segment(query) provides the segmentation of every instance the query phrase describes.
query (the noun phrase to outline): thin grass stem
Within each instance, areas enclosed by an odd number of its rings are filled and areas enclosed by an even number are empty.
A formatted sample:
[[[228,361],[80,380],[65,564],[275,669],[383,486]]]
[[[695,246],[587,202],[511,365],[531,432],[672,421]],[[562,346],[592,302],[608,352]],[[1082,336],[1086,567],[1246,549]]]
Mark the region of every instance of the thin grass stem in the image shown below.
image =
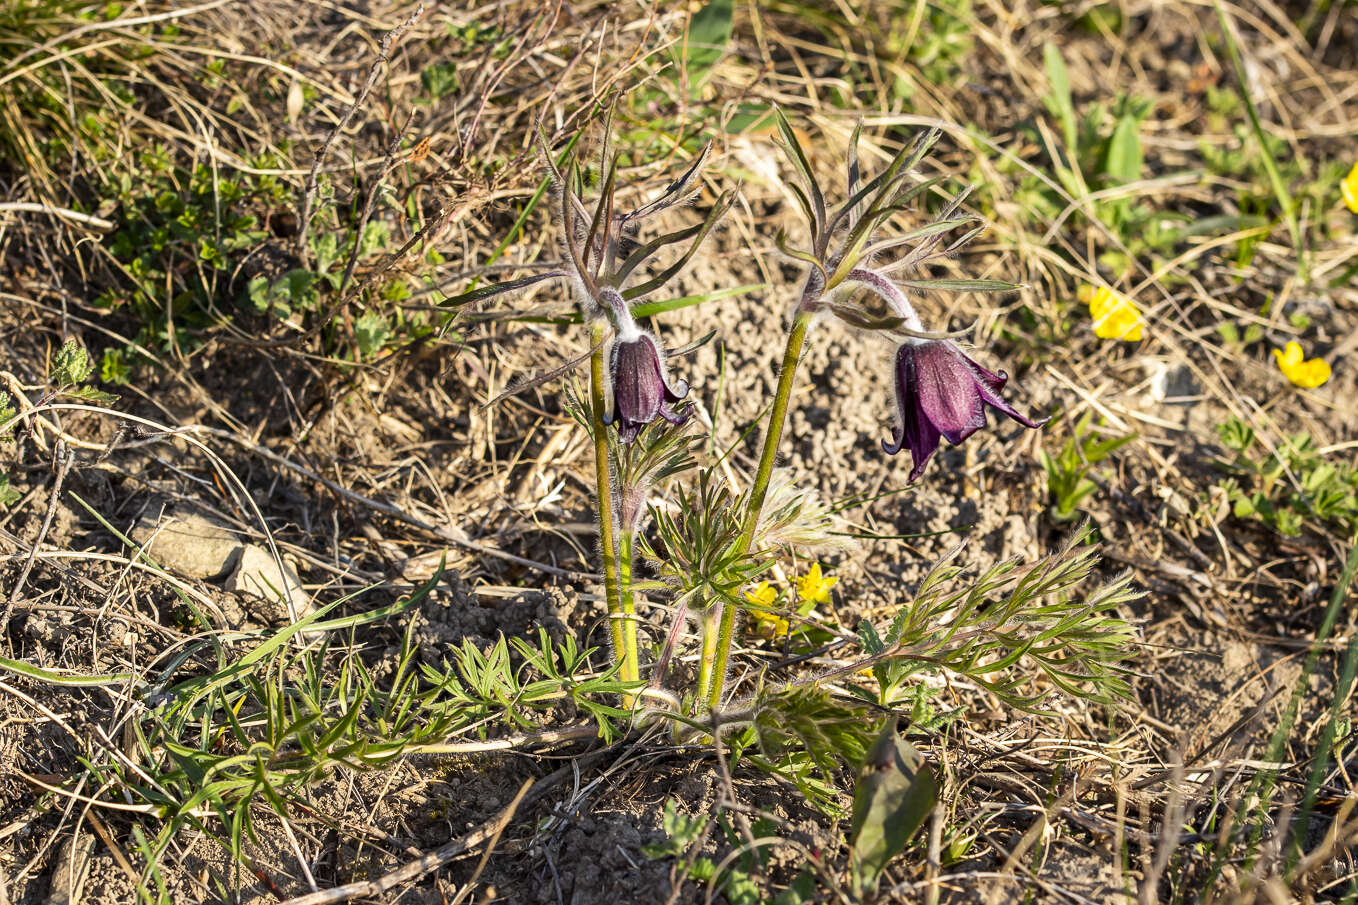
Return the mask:
[[[1302,702],[1310,686],[1310,679],[1317,669],[1326,644],[1334,630],[1351,586],[1358,575],[1358,538],[1355,538],[1340,576],[1284,712],[1273,732],[1267,750],[1266,763],[1280,764],[1300,711]],[[1279,785],[1280,768],[1274,766],[1256,774],[1234,812],[1233,825],[1249,829],[1243,862],[1245,873],[1254,867],[1268,823],[1266,818]],[[1205,888],[1210,888],[1221,875],[1231,856],[1230,845],[1238,837],[1233,833],[1224,833],[1214,853]],[[1321,748],[1315,754],[1317,760],[1325,760],[1328,752]],[[1313,792],[1308,783],[1307,797]]]
[[[1308,284],[1309,280],[1307,257],[1296,206],[1266,140],[1266,134],[1249,89],[1245,65],[1235,34],[1233,24],[1220,0],[1215,0],[1215,7],[1222,27],[1222,31],[1236,77],[1240,96],[1244,104],[1251,128],[1260,150],[1260,159],[1282,212],[1297,258],[1297,278],[1302,285]]]

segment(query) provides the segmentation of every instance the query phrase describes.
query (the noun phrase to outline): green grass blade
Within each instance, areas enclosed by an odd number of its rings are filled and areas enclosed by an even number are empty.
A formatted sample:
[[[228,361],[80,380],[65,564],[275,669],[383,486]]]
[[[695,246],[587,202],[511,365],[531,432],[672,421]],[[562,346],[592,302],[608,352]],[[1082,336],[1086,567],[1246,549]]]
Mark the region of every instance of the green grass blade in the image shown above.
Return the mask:
[[[20,661],[0,657],[0,668],[50,685],[69,687],[96,687],[126,683],[135,679],[135,675],[128,673],[85,676],[54,672]]]
[[[1293,837],[1298,848],[1293,857],[1300,856],[1299,847],[1304,844],[1320,786],[1331,758],[1335,752],[1337,731],[1340,723],[1349,716],[1348,701],[1358,670],[1358,635],[1348,642],[1329,714],[1315,751],[1300,810],[1300,820]],[[1337,612],[1358,569],[1358,538],[1355,537],[1345,568],[1330,604],[1330,611]]]
[[[1236,77],[1240,96],[1245,106],[1252,130],[1261,153],[1262,162],[1290,233],[1297,259],[1297,277],[1303,284],[1307,282],[1307,267],[1296,206],[1284,182],[1277,164],[1266,143],[1265,134],[1257,109],[1250,95],[1246,79],[1244,62],[1235,38],[1233,25],[1220,0],[1214,0],[1228,51]]]

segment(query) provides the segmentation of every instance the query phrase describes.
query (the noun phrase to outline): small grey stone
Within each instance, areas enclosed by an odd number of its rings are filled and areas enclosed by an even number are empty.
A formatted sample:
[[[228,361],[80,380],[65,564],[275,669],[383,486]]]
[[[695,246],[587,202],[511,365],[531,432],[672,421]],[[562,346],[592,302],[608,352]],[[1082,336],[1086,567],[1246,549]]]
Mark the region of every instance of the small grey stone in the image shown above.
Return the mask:
[[[225,590],[245,592],[283,606],[283,616],[301,618],[314,611],[310,599],[303,588],[300,579],[291,566],[284,562],[281,569],[269,552],[258,546],[247,545],[242,548],[235,570],[225,581]],[[295,612],[288,614],[286,608],[289,597]]]

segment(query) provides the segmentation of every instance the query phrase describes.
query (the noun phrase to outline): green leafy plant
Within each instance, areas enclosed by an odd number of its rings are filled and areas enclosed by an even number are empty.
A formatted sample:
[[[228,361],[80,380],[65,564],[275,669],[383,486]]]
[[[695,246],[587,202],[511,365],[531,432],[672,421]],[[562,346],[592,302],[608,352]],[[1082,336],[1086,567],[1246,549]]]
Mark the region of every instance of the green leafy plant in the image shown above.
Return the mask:
[[[1232,64],[1251,130],[1261,152],[1258,159],[1268,178],[1269,183],[1288,229],[1297,258],[1296,262],[1298,279],[1304,284],[1308,281],[1308,264],[1299,221],[1299,212],[1280,170],[1273,149],[1268,142],[1268,134],[1264,128],[1252,98],[1245,66],[1235,35],[1233,23],[1219,0],[1214,0],[1228,54]]]
[[[12,440],[13,428],[16,422],[16,411],[8,392],[0,391],[0,440]],[[9,507],[22,498],[22,494],[11,486],[9,476],[0,471],[0,506]]]
[[[714,821],[706,815],[687,815],[679,811],[677,799],[669,798],[666,803],[662,818],[662,828],[666,836],[663,842],[643,845],[642,853],[653,860],[676,859],[677,884],[687,880],[708,885],[711,891],[720,890],[731,905],[800,905],[816,901],[817,889],[815,873],[808,867],[802,869],[790,885],[778,892],[770,899],[763,894],[753,875],[759,868],[754,851],[746,851],[734,859],[727,859],[721,867],[710,858],[698,853],[716,823],[730,842],[740,844],[739,837],[722,815]],[[766,832],[760,832],[761,838],[769,838]]]
[[[307,788],[336,770],[375,770],[401,756],[478,750],[476,742],[456,742],[458,738],[484,739],[495,729],[537,729],[530,716],[569,702],[592,719],[588,734],[612,738],[627,713],[611,703],[629,689],[610,671],[595,673],[589,663],[594,651],[577,647],[571,638],[557,645],[542,630],[536,640],[500,638],[484,652],[467,640],[440,666],[417,663],[416,618],[410,615],[400,648],[380,682],[348,645],[335,645],[337,635],[360,625],[410,612],[440,581],[439,575],[397,604],[356,616],[324,620],[324,609],[237,652],[213,638],[176,657],[137,690],[146,705],[129,727],[134,744],[125,758],[90,760],[91,768],[105,788],[115,788],[144,822],[135,827],[147,862],[143,901],[165,900],[158,863],[175,836],[188,828],[202,832],[228,850],[235,865],[249,864],[244,843],[258,840],[256,804],[286,819],[295,807],[308,807]],[[300,632],[325,636],[320,645],[294,646]]]
[[[1212,88],[1207,91],[1208,122],[1213,132],[1229,134],[1230,139],[1223,143],[1199,142],[1199,152],[1208,171],[1231,180],[1236,186],[1233,199],[1240,212],[1239,216],[1215,218],[1220,225],[1248,232],[1236,245],[1235,265],[1242,268],[1249,267],[1259,246],[1277,224],[1276,214],[1285,199],[1288,207],[1311,214],[1297,224],[1302,242],[1311,246],[1343,234],[1346,229],[1341,220],[1317,214],[1337,208],[1341,197],[1340,182],[1349,165],[1339,159],[1317,160],[1294,152],[1284,139],[1267,130],[1256,130],[1238,89]],[[1341,275],[1341,286],[1353,277],[1352,272]],[[1278,187],[1282,187],[1284,195],[1278,195]]]
[[[1086,413],[1070,428],[1070,436],[1055,457],[1043,450],[1039,453],[1046,473],[1048,494],[1051,500],[1050,515],[1057,522],[1071,521],[1079,517],[1081,502],[1097,491],[1098,486],[1089,476],[1094,467],[1106,460],[1112,453],[1136,439],[1136,434],[1106,437],[1091,428],[1092,413]]]
[[[128,124],[136,122],[140,99],[131,86],[144,82],[137,73],[156,66],[167,79],[175,75],[188,76],[190,68],[175,47],[187,40],[175,17],[144,17],[118,2],[86,3],[79,0],[15,0],[0,7],[0,169],[27,176],[39,197],[85,210],[89,198],[67,198],[72,176],[97,179],[98,170],[117,157],[129,137]],[[132,141],[149,141],[151,130],[132,127]]]
[[[1187,237],[1220,229],[1224,224],[1158,208],[1141,192],[1119,190],[1146,178],[1140,128],[1154,110],[1152,101],[1130,95],[1118,95],[1111,104],[1092,103],[1081,116],[1076,107],[1065,62],[1055,43],[1044,45],[1044,62],[1050,90],[1042,99],[1056,129],[1024,127],[1025,139],[1044,149],[1053,182],[1062,189],[1058,192],[1048,180],[1005,157],[997,165],[1019,183],[1013,198],[1025,220],[1044,225],[1066,220],[1098,226],[1094,235],[1099,244],[1099,262],[1116,273],[1125,273],[1136,259],[1166,255]]]
[[[14,430],[23,420],[63,399],[96,405],[114,403],[118,397],[100,390],[88,384],[93,371],[93,365],[87,350],[75,340],[67,340],[53,357],[45,384],[35,387],[22,387],[12,383],[12,388],[19,394],[17,398],[4,391],[0,391],[0,439],[11,440]],[[0,472],[0,506],[10,507],[20,499],[23,495],[11,485],[8,475]],[[35,390],[42,391],[35,401],[27,398],[27,392]],[[59,423],[61,414],[55,411],[51,413]],[[22,407],[16,410],[16,402]]]
[[[258,212],[288,202],[286,186],[272,177],[237,174],[201,163],[190,170],[176,164],[174,150],[160,144],[138,153],[139,175],[118,170],[107,190],[120,200],[121,222],[105,244],[120,272],[119,286],[105,290],[94,302],[99,308],[128,312],[139,327],[131,347],[117,352],[125,358],[138,356],[136,346],[155,349],[194,348],[200,341],[198,332],[231,314],[226,285],[247,251],[257,247],[267,237]],[[261,158],[251,162],[258,168],[276,167],[278,160]],[[121,373],[117,364],[109,362],[110,375]]]
[[[891,15],[886,23],[887,33],[885,47],[887,54],[898,60],[907,61],[915,67],[923,84],[937,86],[949,84],[956,79],[964,62],[972,52],[974,15],[971,0],[914,0],[907,15]],[[901,74],[892,83],[892,94],[907,101],[917,90],[914,79]]]
[[[51,366],[49,380],[54,398],[63,396],[97,404],[112,404],[119,397],[99,390],[87,383],[93,372],[93,366],[88,351],[74,340],[68,340],[57,353]]]
[[[666,801],[662,819],[662,828],[667,838],[662,842],[644,845],[641,850],[649,858],[656,859],[681,856],[692,846],[699,843],[705,832],[709,818],[705,815],[690,816],[679,811],[677,799],[671,798]],[[708,861],[703,873],[709,876],[715,871],[715,865]]]
[[[1018,558],[994,564],[973,580],[961,583],[962,568],[954,563],[960,548],[933,568],[913,597],[883,630],[866,623],[858,629],[868,658],[854,666],[872,668],[878,691],[859,694],[869,700],[897,699],[902,674],[880,666],[899,659],[916,671],[966,676],[1015,708],[1039,711],[1051,690],[1035,683],[1040,675],[1064,693],[1113,704],[1129,692],[1123,663],[1130,655],[1131,629],[1117,614],[1118,608],[1138,597],[1127,575],[1077,597],[1075,592],[1087,582],[1098,559],[1088,527],[1075,531],[1062,549],[1021,573]]]
[[[697,96],[709,78],[712,68],[725,52],[731,36],[734,13],[734,0],[709,0],[692,16],[682,47],[682,52],[677,62],[687,81],[691,93]]]
[[[1237,518],[1258,520],[1283,535],[1296,536],[1310,523],[1314,528],[1336,530],[1347,535],[1358,528],[1358,471],[1350,462],[1336,462],[1317,448],[1312,438],[1304,432],[1284,437],[1270,452],[1259,439],[1254,429],[1240,419],[1232,418],[1218,427],[1218,434],[1224,446],[1235,455],[1217,464],[1230,475],[1221,484]]]
[[[532,275],[471,289],[448,302],[462,305],[557,280],[570,287],[588,332],[589,392],[566,397],[593,444],[604,597],[616,676],[626,689],[621,708],[643,722],[669,721],[675,739],[705,738],[730,747],[732,764],[750,764],[792,784],[817,808],[836,813],[840,771],[862,769],[877,738],[881,793],[870,793],[854,832],[861,841],[857,888],[866,897],[887,860],[899,851],[933,799],[899,777],[925,775],[869,707],[910,705],[921,731],[931,731],[957,715],[939,712],[922,679],[952,675],[973,683],[1015,708],[1040,711],[1054,692],[1113,705],[1129,692],[1122,663],[1133,634],[1117,610],[1135,596],[1126,577],[1100,587],[1089,581],[1097,557],[1083,529],[1059,552],[1023,571],[1017,559],[994,565],[969,582],[950,558],[936,567],[888,626],[861,629],[861,654],[848,666],[735,695],[726,687],[741,615],[756,606],[767,617],[768,573],[789,558],[803,563],[837,539],[834,513],[774,468],[801,361],[815,321],[827,315],[894,343],[897,426],[886,452],[911,452],[910,482],[923,476],[944,436],[958,444],[980,427],[986,406],[1031,429],[1042,427],[1003,399],[1006,378],[983,367],[948,338],[927,332],[907,293],[1012,290],[1012,282],[936,277],[932,265],[955,256],[981,229],[963,209],[966,191],[946,202],[933,218],[893,233],[886,227],[941,180],[913,176],[940,133],[919,134],[871,178],[859,172],[856,132],[850,145],[846,200],[831,206],[789,121],[776,111],[780,142],[797,177],[787,188],[807,222],[805,245],[778,235],[779,250],[805,267],[792,309],[778,382],[762,420],[762,440],[754,473],[741,479],[728,452],[691,431],[685,406],[689,384],[670,376],[672,353],[637,319],[666,309],[642,302],[689,263],[731,199],[722,192],[702,220],[650,239],[640,229],[651,217],[696,193],[706,149],[653,200],[627,210],[617,203],[619,163],[606,122],[596,198],[586,200],[587,183],[569,148],[561,163],[546,149],[563,258]],[[669,629],[653,648],[639,642],[639,601],[663,599],[671,615]],[[671,669],[690,623],[699,633],[696,682]],[[832,694],[830,682],[869,670],[879,687]],[[826,594],[829,585],[817,569],[814,596]],[[1097,458],[1114,447],[1080,445]],[[947,399],[920,388],[945,387]],[[538,386],[561,369],[525,383]]]

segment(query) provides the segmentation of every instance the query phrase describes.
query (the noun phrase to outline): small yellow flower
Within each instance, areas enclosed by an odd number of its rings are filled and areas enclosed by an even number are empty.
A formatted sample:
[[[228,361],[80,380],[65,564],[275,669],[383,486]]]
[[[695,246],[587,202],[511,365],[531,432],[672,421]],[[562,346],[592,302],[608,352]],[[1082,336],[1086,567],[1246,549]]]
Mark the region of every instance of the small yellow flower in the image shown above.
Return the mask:
[[[790,627],[788,620],[776,614],[752,608],[749,613],[753,623],[752,627],[756,634],[766,637],[774,638],[787,634]]]
[[[1340,183],[1341,192],[1346,205],[1351,212],[1358,214],[1358,162],[1353,167],[1345,178]]]
[[[1140,341],[1145,323],[1142,313],[1131,300],[1105,287],[1086,286],[1080,288],[1078,296],[1081,302],[1087,304],[1094,322],[1094,332],[1099,338],[1121,340],[1131,342]]]
[[[828,604],[831,598],[830,591],[839,579],[835,577],[822,576],[821,566],[817,562],[810,569],[798,582],[798,596],[800,601],[815,604]]]
[[[766,581],[762,581],[755,589],[745,592],[745,597],[748,602],[758,607],[766,609],[771,608],[778,596],[778,592]]]
[[[787,619],[769,610],[778,598],[778,592],[766,581],[762,581],[755,589],[745,592],[745,600],[753,606],[748,612],[753,624],[752,628],[759,634],[768,637],[775,637],[787,633],[789,626]]]
[[[1294,385],[1304,388],[1316,388],[1327,382],[1331,374],[1331,369],[1328,363],[1319,358],[1304,360],[1304,352],[1297,342],[1288,342],[1283,350],[1272,350],[1281,371]]]

